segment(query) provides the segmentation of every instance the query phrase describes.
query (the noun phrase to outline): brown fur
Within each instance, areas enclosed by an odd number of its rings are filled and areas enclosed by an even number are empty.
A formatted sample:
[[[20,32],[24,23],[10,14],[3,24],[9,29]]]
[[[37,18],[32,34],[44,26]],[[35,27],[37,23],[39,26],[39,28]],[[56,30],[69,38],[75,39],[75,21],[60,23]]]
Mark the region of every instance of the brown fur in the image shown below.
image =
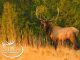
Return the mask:
[[[57,26],[50,25],[52,24],[48,22],[50,21],[44,21],[40,20],[41,24],[42,25],[44,30],[46,33],[51,39],[51,40],[55,41],[58,40],[58,44],[59,46],[61,42],[63,46],[63,41],[67,39],[70,40],[73,45],[73,48],[76,48],[77,44],[76,46],[76,39],[78,36],[79,30],[75,29],[77,28],[71,27],[66,27],[64,28]]]

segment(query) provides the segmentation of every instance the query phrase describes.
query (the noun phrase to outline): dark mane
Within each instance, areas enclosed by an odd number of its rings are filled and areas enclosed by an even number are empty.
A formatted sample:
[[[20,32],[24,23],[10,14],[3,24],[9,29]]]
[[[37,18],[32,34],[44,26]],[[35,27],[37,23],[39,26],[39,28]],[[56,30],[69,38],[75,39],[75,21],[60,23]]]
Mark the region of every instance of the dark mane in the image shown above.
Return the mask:
[[[45,21],[46,26],[45,27],[45,31],[47,35],[50,35],[52,31],[52,26],[50,22],[49,21]]]

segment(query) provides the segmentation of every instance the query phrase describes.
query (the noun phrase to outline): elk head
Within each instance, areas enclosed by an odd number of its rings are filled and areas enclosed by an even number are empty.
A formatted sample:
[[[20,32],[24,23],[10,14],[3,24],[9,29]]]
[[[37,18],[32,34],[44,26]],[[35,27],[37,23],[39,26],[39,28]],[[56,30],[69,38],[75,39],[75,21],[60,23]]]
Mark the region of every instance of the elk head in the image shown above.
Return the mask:
[[[50,34],[52,30],[52,27],[49,21],[45,21],[41,19],[43,18],[40,18],[40,24],[43,28],[46,33],[46,34]]]

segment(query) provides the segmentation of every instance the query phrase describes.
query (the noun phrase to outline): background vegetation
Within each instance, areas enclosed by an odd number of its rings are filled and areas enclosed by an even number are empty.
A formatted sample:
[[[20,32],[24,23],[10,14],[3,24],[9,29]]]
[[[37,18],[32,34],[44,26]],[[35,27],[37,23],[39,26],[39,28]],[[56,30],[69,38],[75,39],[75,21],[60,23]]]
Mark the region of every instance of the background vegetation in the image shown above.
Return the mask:
[[[6,31],[9,31],[6,33],[10,33],[8,35],[12,38],[11,34],[18,36],[16,38],[17,43],[18,42],[25,42],[28,46],[28,44],[33,46],[35,45],[39,46],[44,45],[44,46],[47,45],[51,45],[51,40],[48,38],[43,30],[40,25],[40,21],[36,18],[36,7],[39,7],[41,9],[40,14],[42,14],[44,19],[51,20],[53,21],[51,22],[55,25],[58,25],[64,27],[69,26],[73,26],[77,28],[79,31],[80,29],[80,0],[0,0],[0,28],[1,32],[0,35],[2,36],[3,33],[5,36]],[[6,30],[6,25],[7,25],[7,29],[10,29],[10,31],[8,30]],[[0,41],[2,41],[2,39],[1,39],[2,37],[0,37]],[[79,36],[79,40],[78,40],[80,43],[80,38]],[[59,15],[58,12],[58,8],[59,10]],[[8,32],[12,31],[11,32],[11,33]],[[13,30],[13,34],[12,32]],[[6,22],[7,20],[7,23]],[[9,22],[10,21],[12,22]],[[4,28],[1,28],[2,27]],[[80,36],[80,33],[79,35]]]

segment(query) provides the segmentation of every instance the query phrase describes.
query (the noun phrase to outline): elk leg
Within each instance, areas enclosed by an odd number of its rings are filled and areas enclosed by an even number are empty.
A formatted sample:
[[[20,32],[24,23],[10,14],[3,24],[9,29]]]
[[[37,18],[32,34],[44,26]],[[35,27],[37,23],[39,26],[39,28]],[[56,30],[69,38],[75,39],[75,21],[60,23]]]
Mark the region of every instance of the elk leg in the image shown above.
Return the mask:
[[[72,35],[70,39],[70,40],[72,43],[72,48],[76,49],[77,48],[77,44],[75,35]]]
[[[58,44],[58,40],[55,40],[55,44],[53,45],[55,45],[55,49],[56,49]]]
[[[62,40],[58,40],[58,47],[61,47],[61,44]]]
[[[65,42],[65,47],[67,47],[65,48],[70,47],[70,41],[71,43],[70,39],[67,39],[63,42]]]
[[[53,40],[55,41],[52,41],[52,44],[56,50],[57,46],[57,40]]]

